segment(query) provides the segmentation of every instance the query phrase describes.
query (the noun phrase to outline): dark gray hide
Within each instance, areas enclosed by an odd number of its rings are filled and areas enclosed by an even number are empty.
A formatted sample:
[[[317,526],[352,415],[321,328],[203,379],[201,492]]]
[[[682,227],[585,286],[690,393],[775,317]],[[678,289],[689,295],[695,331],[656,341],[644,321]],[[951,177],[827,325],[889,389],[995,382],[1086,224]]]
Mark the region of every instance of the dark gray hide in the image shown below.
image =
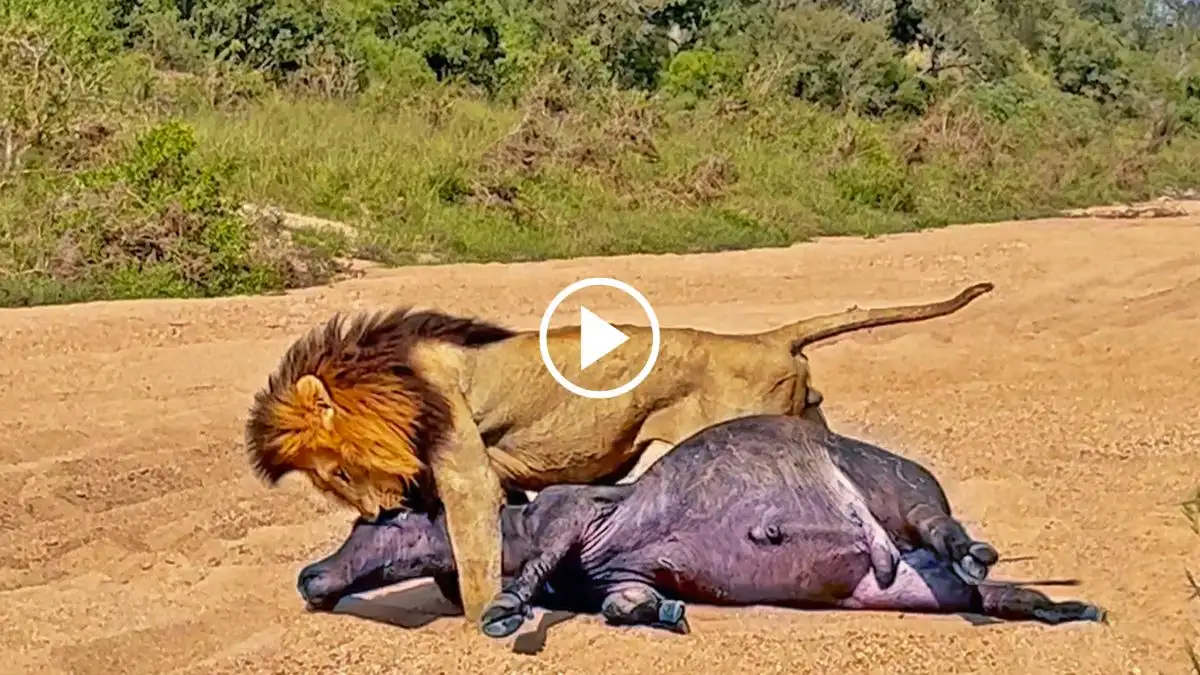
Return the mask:
[[[920,465],[866,443],[838,435],[812,422],[787,416],[749,416],[714,425],[683,441],[632,484],[612,486],[559,485],[544,490],[527,506],[506,506],[502,513],[504,574],[512,578],[482,616],[482,631],[495,638],[512,634],[530,614],[531,604],[602,613],[610,623],[650,625],[686,633],[683,603],[950,612],[970,611],[1004,619],[1034,619],[1049,623],[1104,619],[1104,610],[1083,602],[1054,602],[1040,592],[1014,584],[984,581],[998,554],[990,545],[973,540],[954,518],[939,482]],[[433,576],[442,588],[453,587],[454,566],[443,521],[425,515],[398,513],[374,523],[358,522],[338,552],[303,569],[297,587],[312,608],[330,608],[345,595],[416,577]]]

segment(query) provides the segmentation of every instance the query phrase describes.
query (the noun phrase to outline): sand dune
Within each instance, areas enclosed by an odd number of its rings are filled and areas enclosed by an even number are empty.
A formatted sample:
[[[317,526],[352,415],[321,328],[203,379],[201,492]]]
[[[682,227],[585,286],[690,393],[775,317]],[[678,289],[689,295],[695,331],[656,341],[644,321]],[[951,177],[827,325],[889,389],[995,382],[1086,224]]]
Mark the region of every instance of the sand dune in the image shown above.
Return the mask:
[[[871,240],[828,240],[770,251],[376,270],[353,282],[278,297],[109,303],[0,311],[0,601],[5,673],[239,673],[689,673],[718,671],[776,673],[1181,673],[1189,670],[1184,646],[1200,623],[1200,600],[1189,600],[1184,571],[1200,550],[1179,506],[1200,483],[1200,215],[1147,220],[1078,218],[964,227]],[[307,614],[293,586],[302,564],[333,549],[345,534],[350,516],[295,479],[272,491],[255,480],[242,453],[240,428],[251,397],[290,340],[334,311],[415,302],[534,328],[552,294],[575,279],[597,275],[621,277],[647,295],[664,323],[733,331],[757,330],[806,314],[866,305],[941,299],[976,281],[994,280],[997,290],[952,317],[847,336],[808,352],[833,426],[918,458],[941,477],[961,518],[1008,555],[1035,557],[1000,566],[996,576],[1035,579],[1079,578],[1078,588],[1047,587],[1050,595],[1084,597],[1110,608],[1112,625],[975,625],[961,617],[692,607],[692,636],[605,627],[596,617],[544,616],[513,641],[495,642],[476,636],[426,584],[345,601],[334,615]],[[618,302],[588,304],[611,320],[641,320]]]

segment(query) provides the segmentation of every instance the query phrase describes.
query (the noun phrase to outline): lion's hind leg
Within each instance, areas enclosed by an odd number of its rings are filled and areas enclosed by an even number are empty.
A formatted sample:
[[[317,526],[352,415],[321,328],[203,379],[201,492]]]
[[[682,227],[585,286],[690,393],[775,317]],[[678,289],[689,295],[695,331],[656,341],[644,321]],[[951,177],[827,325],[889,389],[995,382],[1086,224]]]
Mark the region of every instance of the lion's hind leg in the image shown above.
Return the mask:
[[[824,400],[823,394],[811,384],[811,376],[807,359],[803,354],[796,352],[791,359],[796,373],[795,388],[792,394],[788,415],[805,419],[815,422],[828,430],[829,426],[821,407]]]

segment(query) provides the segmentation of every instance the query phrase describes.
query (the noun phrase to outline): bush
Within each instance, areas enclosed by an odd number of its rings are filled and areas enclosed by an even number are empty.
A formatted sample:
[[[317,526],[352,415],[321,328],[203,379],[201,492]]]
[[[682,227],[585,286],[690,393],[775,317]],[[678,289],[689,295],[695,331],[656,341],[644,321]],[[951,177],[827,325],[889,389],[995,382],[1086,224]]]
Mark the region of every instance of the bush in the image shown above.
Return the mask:
[[[111,62],[117,43],[115,34],[104,29],[111,19],[103,5],[59,1],[10,0],[0,12],[0,187],[21,171],[47,163],[38,153],[60,153],[82,133],[90,117],[100,114],[104,104],[103,93],[111,71]]]
[[[191,128],[179,122],[167,122],[143,131],[121,159],[60,186],[62,193],[27,221],[7,224],[12,247],[23,254],[11,263],[18,273],[7,275],[0,287],[0,305],[44,303],[50,290],[67,299],[162,297],[194,297],[260,293],[326,282],[343,269],[333,258],[340,248],[297,244],[278,221],[244,216],[224,182],[228,167],[204,165],[195,157],[196,142]]]
[[[831,171],[832,182],[842,197],[851,203],[866,207],[890,212],[911,213],[915,208],[913,185],[906,166],[888,141],[877,128],[850,120],[846,125],[843,135],[845,139],[841,152],[841,161]]]
[[[1049,40],[1047,54],[1054,81],[1062,92],[1084,96],[1100,103],[1110,103],[1127,98],[1131,85],[1131,79],[1127,67],[1125,50],[1120,39],[1104,25],[1098,22],[1080,19],[1071,19],[1064,22],[1055,36]]]
[[[734,92],[740,84],[740,74],[738,65],[730,55],[706,49],[680,50],[668,63],[663,80],[663,89],[670,94],[695,100]]]

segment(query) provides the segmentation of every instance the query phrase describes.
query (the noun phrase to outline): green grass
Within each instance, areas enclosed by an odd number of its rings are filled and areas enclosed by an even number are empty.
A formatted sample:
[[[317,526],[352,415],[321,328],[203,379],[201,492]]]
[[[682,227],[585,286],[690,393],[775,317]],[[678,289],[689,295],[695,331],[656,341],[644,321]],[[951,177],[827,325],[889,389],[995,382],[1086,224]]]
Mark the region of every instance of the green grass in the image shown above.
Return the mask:
[[[233,79],[164,76],[135,59],[123,64],[121,81],[108,87],[109,109],[82,110],[44,155],[31,155],[28,172],[0,181],[0,306],[27,305],[109,298],[192,297],[271,292],[329,281],[340,274],[339,257],[350,255],[396,265],[418,262],[513,262],[592,255],[699,252],[789,245],[818,236],[876,236],[954,224],[1045,216],[1064,208],[1149,198],[1169,187],[1193,187],[1200,172],[1200,135],[1185,129],[1164,139],[1153,117],[1123,117],[1091,102],[1052,90],[1030,90],[1018,105],[996,103],[988,84],[948,96],[921,115],[859,116],[787,97],[717,96],[709,100],[615,89],[562,91],[551,97],[532,89],[514,102],[487,98],[454,86],[431,85],[404,95],[321,96],[268,87],[235,90]],[[313,232],[281,232],[279,223],[248,219],[237,210],[244,202],[349,223],[358,234],[351,242]],[[96,118],[112,129],[97,140],[82,133]]]
[[[441,261],[509,261],[646,252],[689,252],[785,245],[819,235],[878,235],[957,223],[1041,216],[1066,207],[1151,196],[1156,189],[1200,176],[1200,140],[1183,139],[1134,167],[1146,134],[1144,123],[1046,116],[1044,110],[1000,124],[968,110],[939,112],[911,122],[885,122],[840,116],[793,101],[741,113],[722,113],[715,104],[686,110],[613,92],[603,108],[583,107],[553,116],[538,105],[503,106],[465,97],[417,97],[380,108],[359,103],[276,98],[237,112],[207,111],[191,116],[204,155],[235,160],[234,184],[249,200],[350,223],[366,232],[362,253],[395,264],[431,258]],[[1141,171],[1121,186],[1122,173]]]
[[[435,89],[384,105],[367,97],[339,100],[269,94],[238,107],[191,106],[181,114],[186,141],[175,175],[137,177],[157,200],[153,205],[127,199],[128,190],[81,191],[79,179],[30,181],[0,196],[0,223],[16,273],[0,274],[0,305],[29,305],[112,297],[195,296],[261,292],[328,280],[337,274],[331,257],[347,253],[392,264],[420,262],[502,262],[627,253],[694,252],[786,245],[818,236],[874,236],[960,223],[1042,216],[1067,207],[1145,198],[1168,186],[1190,186],[1200,172],[1200,139],[1182,135],[1147,155],[1148,122],[1104,119],[1096,109],[1077,111],[1047,103],[1000,122],[978,105],[939,106],[921,118],[892,121],[841,115],[795,100],[766,103],[735,111],[718,101],[683,107],[670,97],[648,98],[623,91],[577,100],[565,111],[550,112],[539,99],[506,105]],[[257,224],[231,221],[229,205],[238,200],[349,223],[360,232],[352,248],[310,234],[285,255],[264,256]],[[192,218],[194,232],[168,247],[174,258],[140,259],[129,238],[166,236],[173,204],[193,193],[207,195]],[[122,176],[155,159],[139,156],[145,124],[136,125],[102,170]],[[69,275],[60,272],[64,241],[89,253]],[[201,260],[224,255],[225,267]],[[112,239],[125,242],[114,258]],[[191,270],[207,265],[206,276],[198,277]]]

